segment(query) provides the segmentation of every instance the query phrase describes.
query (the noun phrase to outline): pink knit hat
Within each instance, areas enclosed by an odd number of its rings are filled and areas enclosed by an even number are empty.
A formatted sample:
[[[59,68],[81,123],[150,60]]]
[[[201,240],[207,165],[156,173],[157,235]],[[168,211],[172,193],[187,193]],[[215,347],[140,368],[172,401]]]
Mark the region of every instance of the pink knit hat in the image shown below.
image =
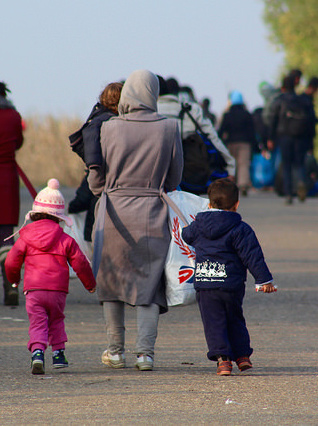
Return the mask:
[[[32,210],[28,212],[26,216],[26,220],[30,219],[30,214],[35,213],[46,213],[53,216],[65,221],[66,225],[70,227],[73,223],[70,217],[65,216],[65,201],[63,196],[59,190],[59,181],[53,178],[48,181],[48,186],[39,192],[36,197],[32,206]]]

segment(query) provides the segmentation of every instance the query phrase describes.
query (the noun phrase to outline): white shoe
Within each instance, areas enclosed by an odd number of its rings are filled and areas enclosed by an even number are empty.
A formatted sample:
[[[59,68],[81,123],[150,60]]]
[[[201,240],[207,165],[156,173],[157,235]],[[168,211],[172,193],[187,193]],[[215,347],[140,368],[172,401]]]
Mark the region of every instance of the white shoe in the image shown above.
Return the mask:
[[[125,355],[123,354],[117,354],[111,355],[107,350],[103,352],[102,357],[102,363],[116,369],[125,368],[126,364],[125,359]]]
[[[136,362],[135,367],[141,371],[148,371],[153,370],[153,366],[154,362],[153,360],[150,356],[142,355],[138,357]]]

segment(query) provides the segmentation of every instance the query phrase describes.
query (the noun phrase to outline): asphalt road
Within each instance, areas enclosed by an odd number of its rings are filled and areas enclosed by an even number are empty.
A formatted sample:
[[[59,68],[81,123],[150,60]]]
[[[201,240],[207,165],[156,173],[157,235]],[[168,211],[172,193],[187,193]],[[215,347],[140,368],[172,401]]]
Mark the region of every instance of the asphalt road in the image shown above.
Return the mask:
[[[215,364],[206,359],[206,345],[197,306],[175,307],[161,317],[156,349],[155,370],[150,372],[139,372],[134,367],[135,356],[133,352],[136,335],[135,310],[127,307],[126,330],[127,369],[114,371],[101,364],[101,354],[105,348],[105,333],[101,307],[94,295],[88,294],[77,279],[72,279],[66,309],[66,327],[69,339],[66,352],[70,365],[68,369],[52,370],[50,349],[46,354],[46,376],[32,376],[30,372],[30,355],[26,346],[28,339],[28,323],[22,294],[20,306],[14,309],[0,305],[0,327],[1,333],[0,356],[1,365],[0,425],[62,424],[153,425],[265,425],[318,425],[317,401],[318,391],[318,332],[317,327],[318,283],[317,221],[318,199],[310,199],[302,204],[296,202],[291,206],[285,206],[282,199],[271,193],[254,193],[241,200],[239,211],[247,222],[255,229],[278,288],[278,293],[267,295],[255,292],[252,277],[248,278],[244,309],[254,351],[252,358],[254,368],[242,374],[234,367],[232,377],[217,377]],[[31,199],[23,190],[21,218],[31,204]],[[72,198],[74,189],[62,189],[67,200]]]

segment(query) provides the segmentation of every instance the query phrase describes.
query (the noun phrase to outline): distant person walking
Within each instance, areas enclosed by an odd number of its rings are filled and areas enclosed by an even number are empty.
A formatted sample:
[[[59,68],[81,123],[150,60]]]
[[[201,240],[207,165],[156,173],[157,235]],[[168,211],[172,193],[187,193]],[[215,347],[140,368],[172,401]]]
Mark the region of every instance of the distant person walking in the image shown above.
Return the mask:
[[[136,367],[140,370],[152,370],[154,362],[154,350],[157,333],[159,314],[167,311],[167,304],[163,272],[170,241],[168,222],[168,209],[162,198],[163,191],[170,191],[176,188],[181,180],[183,166],[182,147],[177,121],[167,119],[157,113],[157,100],[159,93],[159,82],[157,76],[146,70],[139,70],[132,73],[127,79],[123,87],[118,108],[119,115],[102,124],[101,132],[102,166],[90,168],[88,180],[92,193],[100,198],[96,206],[96,219],[93,232],[94,250],[93,272],[97,275],[97,289],[99,300],[103,305],[108,345],[102,356],[102,362],[113,368],[124,368],[126,364],[125,355],[125,303],[137,307],[137,318]]]
[[[229,96],[230,104],[230,108],[222,117],[218,133],[228,148],[230,153],[236,159],[236,181],[242,195],[246,196],[251,186],[250,177],[250,165],[252,152],[253,148],[256,144],[256,138],[253,118],[249,111],[245,107],[242,94],[238,91],[232,91]]]
[[[300,100],[304,103],[308,116],[308,125],[305,130],[303,137],[304,141],[304,144],[307,148],[307,152],[313,153],[314,147],[314,141],[316,134],[316,125],[318,121],[315,110],[315,99],[317,95],[318,91],[318,77],[312,77],[309,81],[304,91],[300,96]]]
[[[209,119],[214,127],[216,127],[217,122],[217,118],[215,114],[214,113],[210,111],[210,103],[211,103],[209,98],[204,98],[202,101],[201,105],[203,113],[203,117],[206,119]]]
[[[281,94],[275,98],[270,107],[269,124],[269,139],[267,143],[269,149],[272,150],[277,146],[280,148],[282,160],[282,168],[284,192],[286,197],[286,204],[292,204],[293,200],[293,168],[295,168],[297,175],[297,181],[296,188],[298,197],[300,201],[304,201],[307,195],[306,180],[305,159],[308,146],[304,138],[308,129],[308,111],[301,96],[296,95],[294,77],[288,76],[283,79],[283,83],[281,89]]]
[[[222,171],[234,180],[235,172],[235,160],[218,135],[210,120],[203,117],[203,111],[200,105],[185,91],[180,95],[178,82],[175,79],[171,78],[166,80],[162,79],[160,86],[160,95],[158,101],[158,112],[168,118],[173,118],[178,120],[181,135],[183,143],[184,170],[181,188],[187,191],[198,193],[206,193],[207,181],[215,171],[209,161],[213,158],[206,157],[205,162],[200,158],[200,154],[204,154],[207,149],[205,144],[197,134],[197,125],[200,127],[201,131],[212,143],[217,153],[217,157],[221,159],[222,163]],[[205,150],[199,148],[196,142],[198,136],[201,142],[201,146],[205,145]],[[184,111],[184,107],[189,110],[191,117]]]
[[[19,179],[17,167],[15,159],[15,152],[21,147],[23,142],[22,123],[21,117],[10,100],[7,99],[7,94],[11,93],[7,86],[4,82],[0,82],[0,197],[1,201],[0,216],[0,262],[2,274],[4,293],[4,304],[13,306],[19,304],[19,297],[17,288],[13,288],[7,278],[5,271],[4,263],[8,252],[14,243],[14,238],[4,241],[8,237],[13,234],[13,228],[18,225],[19,219],[20,202],[19,189]]]

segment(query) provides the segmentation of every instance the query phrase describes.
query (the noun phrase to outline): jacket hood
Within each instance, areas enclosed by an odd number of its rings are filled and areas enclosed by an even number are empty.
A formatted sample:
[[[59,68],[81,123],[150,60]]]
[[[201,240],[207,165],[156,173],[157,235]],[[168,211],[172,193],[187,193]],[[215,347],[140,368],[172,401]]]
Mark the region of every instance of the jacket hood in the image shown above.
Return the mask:
[[[19,231],[20,237],[25,243],[38,250],[43,251],[47,251],[53,247],[58,241],[63,233],[63,229],[61,228],[59,224],[49,219],[44,219],[42,220],[36,221],[29,224],[23,228]]]
[[[145,70],[136,70],[128,77],[123,86],[118,107],[119,116],[141,110],[147,110],[150,112],[157,112],[157,101],[159,94],[159,80],[157,76],[149,71]]]
[[[197,225],[201,228],[203,233],[209,236],[209,238],[214,239],[219,238],[228,233],[232,229],[236,227],[242,220],[240,215],[235,212],[214,209],[210,209],[210,210],[197,214],[196,219]]]

